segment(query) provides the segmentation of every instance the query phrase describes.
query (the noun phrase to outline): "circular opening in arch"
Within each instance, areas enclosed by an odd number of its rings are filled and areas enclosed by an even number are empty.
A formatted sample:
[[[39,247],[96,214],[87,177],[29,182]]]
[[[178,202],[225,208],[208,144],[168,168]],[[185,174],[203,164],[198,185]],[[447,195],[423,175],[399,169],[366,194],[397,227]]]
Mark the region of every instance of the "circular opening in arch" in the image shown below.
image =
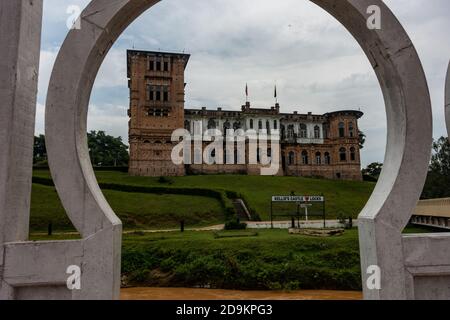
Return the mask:
[[[247,79],[253,80],[249,86],[251,106],[269,109],[274,103],[274,87],[277,82],[277,97],[282,104],[280,112],[321,115],[339,109],[359,109],[369,113],[360,120],[359,126],[363,132],[371,121],[369,137],[362,152],[374,154],[379,150],[377,157],[368,157],[361,166],[377,161],[382,162],[384,146],[372,147],[375,136],[385,135],[384,127],[374,127],[373,123],[379,124],[386,121],[373,120],[381,114],[384,119],[384,112],[377,112],[382,104],[382,97],[370,64],[359,46],[341,25],[315,4],[306,2],[296,2],[294,12],[301,12],[300,16],[293,14],[286,16],[292,3],[285,4],[274,17],[271,4],[257,12],[272,17],[273,25],[267,26],[267,19],[251,22],[244,9],[239,19],[241,25],[234,27],[226,38],[220,30],[227,20],[237,20],[230,12],[234,12],[241,5],[227,4],[229,11],[218,10],[217,3],[197,1],[209,15],[201,13],[187,17],[183,15],[188,6],[180,7],[180,1],[166,1],[158,4],[135,21],[119,38],[108,54],[101,68],[94,87],[88,119],[89,127],[102,127],[116,135],[120,135],[127,141],[129,119],[125,110],[130,108],[129,97],[131,93],[127,79],[126,50],[146,50],[160,52],[172,51],[176,53],[184,52],[191,55],[184,74],[186,78],[186,99],[185,108],[200,110],[204,105],[209,110],[217,111],[218,107],[224,111],[240,111],[240,106],[245,103],[244,89]],[[348,179],[356,179],[360,172],[359,168],[326,170],[333,166],[330,156],[328,163],[314,157],[315,151],[310,150],[311,156],[302,156],[302,150],[296,150],[298,161],[293,162],[294,167],[285,175],[312,177],[324,175],[329,179]],[[304,120],[299,124],[285,122],[291,129],[290,134],[291,139],[322,140],[326,130]],[[103,121],[110,111],[105,106],[100,114],[94,109],[105,96],[112,98],[104,104],[117,105],[113,110],[123,109],[116,121]],[[234,120],[206,117],[208,128],[234,128]],[[339,160],[339,148],[333,152],[327,148],[320,151],[335,154],[335,166],[341,166],[343,161],[350,163],[350,154],[343,160]],[[254,123],[254,128],[266,128],[270,124],[267,120],[254,117],[247,127]],[[137,174],[164,175],[158,168],[138,168]],[[342,137],[350,136],[353,121],[346,121],[342,126]],[[362,200],[346,213],[355,217],[366,202]],[[205,36],[195,29],[203,25],[215,25]],[[237,168],[228,171],[235,174],[246,173],[246,168]],[[326,77],[319,75],[327,67],[335,71]],[[362,97],[360,93],[369,87],[374,88],[367,97]],[[258,208],[264,221],[268,219],[268,211]],[[161,128],[160,113],[156,116],[155,127]],[[335,203],[329,212],[338,212],[340,203]],[[341,133],[334,127],[328,135],[335,136]],[[281,188],[272,193],[288,193],[292,191]],[[154,30],[153,37],[144,32],[145,28]],[[266,36],[272,44],[269,48],[262,38]],[[153,156],[160,158],[162,152],[154,150]],[[321,32],[323,39],[320,43],[315,35]],[[163,25],[158,22],[163,15],[167,22]],[[193,127],[192,123],[183,122],[183,127]],[[153,68],[157,69],[156,61],[151,61]],[[366,189],[365,199],[369,198],[370,192]],[[316,62],[310,57],[319,54]],[[266,78],[275,78],[271,85]],[[247,66],[242,67],[242,60],[247,61]],[[104,94],[109,91],[115,91],[114,95]],[[308,170],[299,168],[303,165],[307,165]],[[242,30],[252,30],[248,35]],[[191,34],[199,35],[193,40]],[[212,170],[202,173],[213,174]],[[224,162],[227,154],[224,149]],[[265,79],[260,81],[258,75]],[[261,160],[258,153],[257,160]]]

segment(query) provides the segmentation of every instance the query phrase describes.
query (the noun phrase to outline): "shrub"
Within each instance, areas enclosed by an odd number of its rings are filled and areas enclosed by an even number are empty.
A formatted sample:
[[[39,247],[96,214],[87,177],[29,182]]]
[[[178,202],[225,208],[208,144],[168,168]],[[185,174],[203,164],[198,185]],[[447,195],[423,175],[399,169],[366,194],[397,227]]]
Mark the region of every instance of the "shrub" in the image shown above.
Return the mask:
[[[363,181],[372,182],[377,182],[378,180],[378,179],[370,175],[364,174],[363,175]]]
[[[246,223],[242,223],[238,220],[231,220],[225,223],[225,230],[244,230],[247,228],[247,224]]]
[[[167,184],[171,185],[173,184],[173,180],[167,177],[161,176],[160,178],[159,176],[158,182],[162,184]]]

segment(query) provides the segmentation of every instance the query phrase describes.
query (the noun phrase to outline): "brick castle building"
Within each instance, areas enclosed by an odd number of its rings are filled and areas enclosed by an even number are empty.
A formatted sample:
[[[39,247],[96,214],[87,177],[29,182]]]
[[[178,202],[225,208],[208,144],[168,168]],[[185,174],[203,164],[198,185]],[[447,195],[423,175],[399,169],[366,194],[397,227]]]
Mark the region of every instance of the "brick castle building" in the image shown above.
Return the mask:
[[[155,176],[179,176],[189,174],[217,174],[221,173],[238,174],[259,174],[260,165],[240,164],[205,164],[177,165],[172,162],[171,157],[172,150],[177,143],[171,141],[172,132],[183,127],[193,133],[195,123],[201,123],[203,130],[218,129],[224,132],[228,129],[258,130],[263,129],[280,131],[280,157],[281,165],[278,175],[317,177],[322,177],[330,179],[362,180],[360,157],[358,120],[364,115],[361,111],[345,110],[327,113],[322,115],[293,113],[282,113],[279,104],[269,108],[253,108],[248,101],[239,111],[216,109],[184,109],[186,83],[183,75],[190,56],[185,54],[129,50],[127,54],[128,58],[128,73],[130,94],[129,127],[130,160],[129,169],[130,175]]]

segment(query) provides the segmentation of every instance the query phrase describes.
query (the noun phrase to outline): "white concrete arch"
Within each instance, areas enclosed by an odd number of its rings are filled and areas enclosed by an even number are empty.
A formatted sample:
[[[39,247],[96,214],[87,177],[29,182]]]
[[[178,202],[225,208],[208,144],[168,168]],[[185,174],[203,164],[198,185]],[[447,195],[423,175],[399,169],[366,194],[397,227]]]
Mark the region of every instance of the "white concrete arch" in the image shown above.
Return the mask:
[[[450,62],[449,62],[446,79],[445,88],[445,110],[447,129],[448,134],[450,137]]]
[[[425,180],[429,158],[432,136],[431,104],[426,81],[419,58],[408,36],[394,15],[381,0],[312,0],[338,19],[355,37],[371,62],[377,75],[385,98],[388,121],[388,137],[385,166],[379,182],[371,198],[360,216],[360,237],[363,271],[370,265],[378,265],[382,270],[381,290],[365,290],[365,298],[407,298],[409,284],[406,279],[401,231],[407,223],[416,204]],[[106,54],[122,31],[143,12],[158,2],[154,0],[93,0],[83,12],[81,19],[81,30],[72,30],[67,37],[56,61],[49,88],[46,113],[46,130],[48,154],[53,177],[62,202],[70,218],[86,240],[104,230],[112,230],[108,240],[115,239],[111,254],[116,264],[121,255],[114,254],[120,251],[120,223],[105,200],[97,184],[89,159],[86,137],[86,128],[88,105],[93,84],[99,68]],[[379,31],[367,29],[368,7],[376,4],[381,9],[382,27]],[[98,251],[104,243],[100,241],[96,244]],[[116,275],[109,281],[118,281]]]

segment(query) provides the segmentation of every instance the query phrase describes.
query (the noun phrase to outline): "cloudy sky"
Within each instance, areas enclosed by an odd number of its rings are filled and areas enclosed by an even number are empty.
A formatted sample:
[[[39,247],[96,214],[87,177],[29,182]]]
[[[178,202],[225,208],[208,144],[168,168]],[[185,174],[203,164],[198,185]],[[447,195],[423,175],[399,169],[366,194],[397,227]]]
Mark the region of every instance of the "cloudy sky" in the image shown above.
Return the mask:
[[[366,146],[362,152],[363,165],[376,161],[383,161],[386,141],[386,119],[382,95],[373,70],[357,43],[336,20],[320,8],[306,0],[163,0],[144,14],[127,29],[109,53],[98,75],[92,96],[88,120],[89,130],[103,130],[112,135],[121,136],[127,141],[127,120],[128,95],[126,73],[126,49],[159,50],[191,53],[192,57],[186,70],[187,86],[186,108],[198,107],[238,109],[245,102],[244,87],[248,82],[251,104],[258,107],[269,107],[274,104],[273,89],[277,83],[279,100],[283,113],[292,111],[322,113],[342,109],[361,109],[365,114],[359,125],[367,136]],[[450,56],[450,2],[446,0],[386,0],[387,5],[393,10],[408,32],[418,51],[425,69],[431,91],[434,113],[434,137],[446,135],[443,110],[445,73]],[[53,63],[67,32],[68,7],[74,5],[84,8],[89,0],[44,0],[44,17],[36,133],[44,133],[44,109],[47,87]]]

